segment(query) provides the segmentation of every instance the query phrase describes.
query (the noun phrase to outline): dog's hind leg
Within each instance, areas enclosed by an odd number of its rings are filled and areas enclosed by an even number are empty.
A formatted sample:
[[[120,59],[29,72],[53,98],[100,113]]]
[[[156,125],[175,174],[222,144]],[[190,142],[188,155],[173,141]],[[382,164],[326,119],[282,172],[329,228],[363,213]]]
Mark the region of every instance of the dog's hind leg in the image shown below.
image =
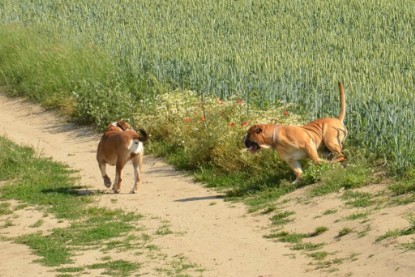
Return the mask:
[[[118,193],[120,192],[121,184],[122,181],[121,174],[124,164],[122,162],[118,161],[117,160],[116,166],[116,170],[114,182],[112,189],[115,192],[113,193]]]
[[[142,161],[142,157],[140,154],[138,155],[132,159],[132,163],[134,171],[134,184],[132,189],[130,193],[136,193],[138,190],[139,186],[141,186],[141,177]]]
[[[342,152],[342,147],[336,142],[330,141],[325,143],[326,146],[329,150],[331,153],[335,154],[335,157],[334,162],[341,162],[346,160],[346,158]]]
[[[99,163],[99,166],[103,180],[104,180],[104,184],[107,188],[111,187],[111,181],[109,177],[106,172],[106,163]]]

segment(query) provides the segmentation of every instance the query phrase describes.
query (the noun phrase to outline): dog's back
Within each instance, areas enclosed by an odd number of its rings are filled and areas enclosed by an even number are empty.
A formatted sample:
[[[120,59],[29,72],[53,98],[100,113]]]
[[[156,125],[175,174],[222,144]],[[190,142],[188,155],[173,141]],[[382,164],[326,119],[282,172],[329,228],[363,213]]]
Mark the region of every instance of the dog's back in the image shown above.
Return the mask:
[[[144,130],[140,129],[138,134],[136,131],[130,129],[125,131],[120,130],[116,127],[109,127],[103,135],[98,145],[97,154],[97,159],[99,163],[107,163],[111,165],[114,165],[118,159],[126,160],[130,159],[131,154],[136,155],[142,153],[144,149],[143,144],[147,139],[147,134]]]

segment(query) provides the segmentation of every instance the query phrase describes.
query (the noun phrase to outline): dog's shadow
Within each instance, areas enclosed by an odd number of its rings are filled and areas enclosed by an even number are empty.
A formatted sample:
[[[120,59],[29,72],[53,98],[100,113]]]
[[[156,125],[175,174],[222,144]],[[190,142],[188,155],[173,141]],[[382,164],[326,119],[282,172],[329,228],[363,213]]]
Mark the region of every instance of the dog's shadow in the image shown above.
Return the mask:
[[[174,200],[174,202],[188,202],[197,201],[212,200],[219,199],[223,199],[226,197],[223,195],[213,195],[213,196],[195,197],[185,198]]]
[[[78,186],[76,187],[60,187],[52,189],[45,189],[41,191],[42,193],[49,194],[60,194],[72,196],[83,196],[94,195],[103,192],[96,190],[90,190],[85,188],[85,187]]]

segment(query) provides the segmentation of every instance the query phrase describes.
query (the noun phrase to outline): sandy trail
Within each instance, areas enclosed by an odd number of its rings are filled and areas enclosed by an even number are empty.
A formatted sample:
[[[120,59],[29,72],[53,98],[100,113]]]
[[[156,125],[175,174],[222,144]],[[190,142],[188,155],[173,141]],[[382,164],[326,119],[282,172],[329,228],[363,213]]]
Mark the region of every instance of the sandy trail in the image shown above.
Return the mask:
[[[321,235],[306,240],[313,243],[325,243],[323,250],[330,255],[320,264],[303,252],[290,250],[287,244],[274,242],[262,237],[271,233],[269,215],[257,215],[247,214],[246,208],[241,204],[225,202],[221,194],[193,182],[189,176],[175,170],[161,159],[149,155],[144,157],[143,184],[136,195],[129,194],[133,178],[131,164],[123,170],[123,183],[120,194],[112,194],[104,187],[94,155],[101,135],[92,130],[72,124],[34,104],[0,95],[0,133],[17,143],[34,147],[40,153],[57,161],[63,162],[80,171],[80,184],[89,190],[108,192],[97,196],[98,205],[110,208],[117,208],[145,215],[142,223],[148,228],[157,228],[161,222],[168,224],[173,234],[158,236],[154,241],[163,253],[171,257],[182,255],[205,271],[194,276],[267,276],[415,276],[415,251],[402,250],[398,243],[415,241],[415,234],[376,242],[377,238],[390,230],[408,228],[408,216],[415,214],[415,203],[395,206],[356,208],[349,208],[341,198],[341,192],[310,199],[305,192],[308,188],[299,189],[279,200],[277,205],[280,210],[294,212],[293,221],[284,226],[285,232],[308,233],[320,226],[328,227],[328,231]],[[51,269],[32,262],[39,257],[32,254],[28,247],[0,239],[0,276],[55,276]],[[36,218],[36,211],[31,211],[30,216],[22,215],[13,232],[29,232],[28,227]],[[78,258],[77,265],[81,266],[99,259],[102,253],[91,251]],[[360,190],[380,196],[387,186],[380,184],[365,187]],[[350,215],[367,212],[367,217],[361,220],[346,220]],[[149,267],[146,276],[165,276]],[[352,233],[339,239],[338,233],[348,227]],[[327,210],[336,210],[334,214],[323,215]],[[58,225],[52,219],[49,223],[49,228]],[[110,167],[108,173],[113,177],[115,169]]]
[[[105,194],[99,197],[100,205],[138,212],[145,215],[145,218],[158,218],[169,223],[173,232],[181,235],[167,236],[160,239],[162,251],[170,255],[182,254],[206,270],[202,276],[300,276],[305,270],[306,261],[300,254],[293,259],[289,249],[282,244],[274,243],[261,237],[267,232],[262,229],[268,225],[267,218],[247,215],[245,207],[240,204],[232,204],[224,201],[218,193],[204,188],[182,173],[176,171],[161,159],[150,156],[144,158],[143,175],[143,184],[137,195],[127,194],[131,188],[133,178],[131,165],[127,165],[124,171],[123,186],[119,195]],[[95,152],[100,135],[90,129],[70,124],[50,112],[46,112],[40,107],[24,101],[0,96],[0,133],[19,144],[32,146],[40,153],[57,161],[63,162],[80,171],[82,186],[87,186],[92,190],[105,190],[95,158]],[[40,268],[32,263],[34,256],[28,257],[29,252],[22,245],[16,246],[10,255],[16,257],[21,249],[21,258],[9,260],[20,263],[18,267],[14,267],[14,276],[23,275],[35,272],[32,267]],[[0,275],[5,277],[9,273],[0,268]],[[110,177],[114,174],[114,168],[110,167]],[[0,242],[2,246],[10,243]]]

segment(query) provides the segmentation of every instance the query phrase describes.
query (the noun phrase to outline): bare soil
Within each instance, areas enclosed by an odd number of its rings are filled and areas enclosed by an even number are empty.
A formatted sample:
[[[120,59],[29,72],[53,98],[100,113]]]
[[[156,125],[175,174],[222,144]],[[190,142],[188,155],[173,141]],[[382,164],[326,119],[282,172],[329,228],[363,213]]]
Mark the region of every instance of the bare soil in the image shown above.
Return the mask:
[[[5,136],[17,143],[34,147],[39,154],[67,164],[80,172],[80,185],[90,192],[104,192],[97,195],[98,205],[143,214],[141,222],[148,230],[155,230],[165,223],[173,233],[155,237],[154,242],[166,258],[182,256],[204,270],[189,274],[196,276],[407,276],[415,276],[415,251],[404,250],[399,243],[413,241],[414,235],[387,239],[376,243],[376,238],[390,230],[403,229],[409,226],[408,217],[415,211],[415,203],[393,206],[377,205],[362,209],[351,208],[340,198],[341,192],[311,199],[307,194],[307,188],[300,189],[280,199],[276,204],[278,210],[294,212],[289,223],[279,229],[271,225],[270,214],[250,214],[243,204],[224,201],[221,193],[206,188],[182,172],[177,171],[161,159],[148,154],[144,159],[143,184],[137,194],[129,194],[133,179],[132,167],[128,165],[124,170],[123,183],[120,194],[113,194],[104,187],[94,153],[101,135],[90,128],[75,126],[53,113],[20,99],[10,98],[0,95],[0,135]],[[12,218],[0,217],[0,276],[57,276],[52,268],[43,266],[35,262],[38,258],[28,247],[5,240],[32,231],[31,227],[40,217],[44,223],[42,227],[44,232],[66,224],[29,207],[13,214]],[[301,233],[309,233],[322,226],[329,230],[318,236],[303,241],[326,244],[318,251],[292,250],[290,244],[263,237],[273,232],[282,231]],[[77,257],[74,266],[81,266],[98,261],[103,257],[101,251],[86,251]],[[163,276],[168,274],[155,270],[158,260],[138,258],[146,270],[136,275]],[[385,191],[386,184],[376,184],[363,189],[377,197]],[[329,253],[321,262],[308,255],[317,251]],[[347,219],[348,215],[367,212],[367,217],[355,220]],[[349,227],[350,233],[340,237],[338,232]],[[13,220],[12,226],[5,227],[5,220]],[[115,169],[111,166],[108,171],[113,176]]]

